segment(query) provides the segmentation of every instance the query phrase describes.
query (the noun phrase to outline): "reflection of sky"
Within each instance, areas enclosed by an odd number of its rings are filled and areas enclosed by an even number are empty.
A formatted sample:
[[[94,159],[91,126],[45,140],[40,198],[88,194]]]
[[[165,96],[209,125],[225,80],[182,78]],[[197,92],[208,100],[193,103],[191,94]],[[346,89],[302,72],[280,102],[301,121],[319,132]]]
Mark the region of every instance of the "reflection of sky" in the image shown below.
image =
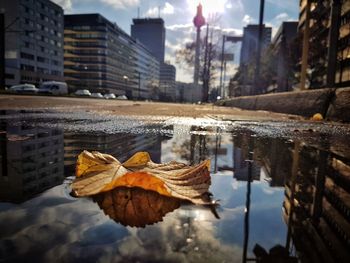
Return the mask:
[[[166,215],[162,222],[140,229],[124,227],[105,216],[96,203],[87,198],[75,199],[68,196],[64,186],[57,186],[28,201],[18,205],[6,203],[0,203],[0,258],[4,258],[9,261],[24,261],[29,259],[34,262],[50,262],[54,261],[75,262],[81,261],[94,262],[125,262],[146,261],[203,262],[203,257],[208,262],[241,262],[243,242],[243,231],[244,211],[246,195],[246,182],[234,180],[232,171],[220,171],[212,175],[212,183],[210,190],[213,194],[215,199],[220,199],[221,206],[217,209],[221,219],[216,219],[209,210],[196,206],[184,206]],[[257,242],[267,249],[277,244],[284,244],[286,231],[281,215],[281,207],[283,199],[283,188],[272,188],[264,181],[252,183],[249,252]],[[182,125],[174,125],[174,137],[162,142],[161,162],[167,162],[172,160],[188,162],[180,158],[188,148],[182,145],[190,143],[189,128]],[[229,134],[223,134],[221,140],[221,148],[227,148],[226,154],[218,156],[218,166],[226,165],[232,167],[232,161],[233,145]],[[214,160],[215,146],[215,135],[211,134],[207,144],[210,159]]]
[[[38,262],[43,261],[51,261],[59,259],[63,261],[72,262],[85,259],[91,262],[110,260],[120,261],[147,260],[156,260],[184,262],[189,261],[200,262],[203,257],[219,262],[225,261],[234,262],[241,262],[243,235],[243,222],[246,187],[246,182],[239,182],[236,186],[231,176],[223,176],[219,173],[213,177],[213,183],[210,189],[214,195],[215,199],[220,199],[221,206],[218,210],[221,219],[216,219],[208,209],[192,206],[184,206],[165,216],[162,222],[140,229],[121,226],[105,216],[95,203],[86,198],[76,199],[68,198],[63,186],[58,186],[47,191],[41,195],[20,205],[0,204],[0,254],[6,258],[11,255],[18,255],[17,259],[28,257]],[[280,188],[267,193],[264,189],[268,189],[268,184],[259,182],[253,182],[252,187],[250,250],[256,242],[269,249],[277,243],[283,244],[285,239],[285,230],[282,222],[280,209],[283,196],[283,192]]]
[[[254,181],[251,185],[250,227],[249,246],[248,250],[251,251],[255,244],[258,243],[268,249],[277,244],[284,245],[286,238],[286,227],[282,219],[281,208],[283,200],[284,192],[283,188],[270,188],[266,182],[258,182]],[[221,208],[219,212],[221,219],[218,223],[218,235],[223,242],[230,243],[243,244],[244,211],[246,199],[247,182],[238,182],[230,176],[212,176],[212,185],[210,189],[213,192],[216,199],[220,199]]]

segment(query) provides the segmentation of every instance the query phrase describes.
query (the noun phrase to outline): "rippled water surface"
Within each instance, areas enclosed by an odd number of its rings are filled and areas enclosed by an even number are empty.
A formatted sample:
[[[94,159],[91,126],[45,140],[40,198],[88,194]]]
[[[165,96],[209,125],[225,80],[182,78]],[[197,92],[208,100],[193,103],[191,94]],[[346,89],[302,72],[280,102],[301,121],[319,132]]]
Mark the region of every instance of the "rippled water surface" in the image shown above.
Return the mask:
[[[0,120],[0,262],[244,262],[255,260],[290,262],[349,262],[350,240],[350,161],[349,132],[343,127],[305,123],[263,123],[218,121],[211,119],[171,118],[145,118],[107,117],[91,113],[31,112],[3,111]],[[148,151],[154,162],[161,163],[173,160],[193,165],[207,159],[211,160],[211,185],[209,190],[220,204],[214,211],[208,207],[174,202],[158,195],[137,190],[118,189],[136,202],[140,196],[148,200],[149,208],[145,207],[148,219],[154,218],[153,222],[147,221],[143,213],[135,211],[131,217],[124,214],[116,217],[101,208],[101,200],[89,198],[74,198],[69,194],[77,155],[84,150],[94,150],[111,154],[123,162],[137,151]],[[152,206],[162,207],[163,214],[152,215]],[[131,222],[141,222],[140,227],[130,227]]]

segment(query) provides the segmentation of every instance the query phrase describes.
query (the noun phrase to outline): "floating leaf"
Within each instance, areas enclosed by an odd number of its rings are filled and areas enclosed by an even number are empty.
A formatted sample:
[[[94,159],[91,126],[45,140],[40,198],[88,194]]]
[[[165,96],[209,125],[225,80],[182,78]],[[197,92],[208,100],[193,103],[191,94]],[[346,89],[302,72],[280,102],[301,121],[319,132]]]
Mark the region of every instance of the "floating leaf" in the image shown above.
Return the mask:
[[[168,163],[158,164],[153,162],[147,152],[139,152],[134,155],[128,160],[122,164],[116,159],[109,155],[96,152],[83,151],[78,157],[76,172],[76,178],[72,185],[73,191],[76,196],[88,196],[111,190],[117,187],[139,187],[145,190],[151,190],[165,196],[169,196],[188,200],[194,203],[205,204],[209,202],[206,196],[211,182],[209,171],[210,164],[209,160],[203,162],[195,166],[189,166],[185,164],[174,161]]]

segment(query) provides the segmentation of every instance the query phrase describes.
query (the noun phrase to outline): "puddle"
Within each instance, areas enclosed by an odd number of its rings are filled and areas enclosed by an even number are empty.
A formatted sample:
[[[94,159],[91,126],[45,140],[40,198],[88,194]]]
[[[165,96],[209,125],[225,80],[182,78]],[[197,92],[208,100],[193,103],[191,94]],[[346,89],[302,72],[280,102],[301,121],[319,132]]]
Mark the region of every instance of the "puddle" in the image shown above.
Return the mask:
[[[350,240],[350,155],[348,134],[345,128],[334,129],[326,125],[301,123],[296,127],[295,123],[258,123],[219,121],[208,119],[173,118],[155,119],[108,117],[87,113],[65,113],[32,111],[12,112],[0,114],[0,262],[11,262],[31,261],[36,262],[52,261],[69,262],[187,262],[248,262],[259,257],[268,261],[297,259],[302,262],[349,262]],[[72,179],[77,155],[84,150],[95,150],[113,155],[123,162],[137,151],[148,151],[153,161],[159,163],[174,160],[193,165],[210,158],[212,183],[209,189],[215,200],[220,199],[216,212],[220,218],[208,207],[181,203],[137,190],[120,189],[121,193],[128,196],[130,202],[145,197],[150,205],[158,204],[162,213],[152,214],[150,208],[130,214],[126,213],[111,214],[104,209],[101,199],[69,197],[69,183]]]

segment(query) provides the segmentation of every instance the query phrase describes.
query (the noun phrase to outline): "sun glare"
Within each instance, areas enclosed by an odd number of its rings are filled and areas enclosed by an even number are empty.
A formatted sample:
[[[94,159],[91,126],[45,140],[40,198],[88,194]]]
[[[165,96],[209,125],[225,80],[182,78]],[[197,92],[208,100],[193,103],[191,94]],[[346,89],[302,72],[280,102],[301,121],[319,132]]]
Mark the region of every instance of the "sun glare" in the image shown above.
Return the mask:
[[[199,3],[201,3],[203,7],[203,14],[205,18],[207,18],[209,14],[210,15],[222,13],[224,12],[225,8],[227,8],[227,5],[230,5],[230,1],[226,0],[187,0],[189,10],[193,10],[194,15],[196,13],[196,9]]]

